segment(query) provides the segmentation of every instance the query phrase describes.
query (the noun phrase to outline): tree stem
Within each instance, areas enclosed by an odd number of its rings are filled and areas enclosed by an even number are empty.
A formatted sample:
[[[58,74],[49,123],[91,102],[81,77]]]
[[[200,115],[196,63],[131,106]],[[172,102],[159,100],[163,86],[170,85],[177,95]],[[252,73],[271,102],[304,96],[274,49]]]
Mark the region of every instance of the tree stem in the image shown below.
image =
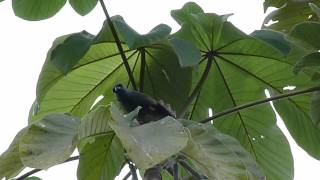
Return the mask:
[[[199,122],[203,123],[206,123],[210,121],[218,118],[232,113],[237,112],[243,109],[249,108],[254,106],[270,102],[270,101],[277,100],[285,98],[302,94],[311,93],[311,92],[320,91],[320,86],[316,87],[314,87],[305,89],[298,91],[294,91],[289,93],[283,94],[268,98],[256,101],[239,106],[232,108],[226,110],[221,112],[217,113],[210,117],[202,120]]]
[[[115,29],[114,25],[108,12],[104,2],[103,0],[99,0],[100,3],[103,9],[107,21],[111,31],[120,54],[129,77],[129,79],[131,82],[132,86],[134,90],[137,90],[137,88],[132,71],[131,70],[127,59],[122,46],[118,35]]]
[[[43,169],[34,169],[26,173],[15,179],[16,180],[22,180],[30,176],[31,175],[32,175],[42,170]],[[80,159],[79,158],[79,156],[73,156],[75,157],[71,157],[69,158],[65,161],[61,163],[61,164],[72,161]]]
[[[146,62],[145,55],[145,49],[142,48],[140,51],[141,53],[141,60],[140,75],[140,79],[139,83],[140,87],[139,86],[139,91],[142,92],[144,91],[144,87],[145,71]]]
[[[178,113],[177,117],[180,118],[184,117],[187,111],[189,106],[193,101],[194,99],[200,91],[210,71],[213,60],[213,56],[210,55],[208,58],[208,60],[204,71],[200,79],[196,85],[196,86],[190,95],[181,109],[182,110]]]

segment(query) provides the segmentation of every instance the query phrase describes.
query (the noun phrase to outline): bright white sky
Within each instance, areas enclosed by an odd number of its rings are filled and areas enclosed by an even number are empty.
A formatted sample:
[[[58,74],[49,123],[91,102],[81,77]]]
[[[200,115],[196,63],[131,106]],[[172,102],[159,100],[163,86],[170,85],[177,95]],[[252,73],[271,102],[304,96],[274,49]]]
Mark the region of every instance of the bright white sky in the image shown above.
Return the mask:
[[[46,56],[47,51],[56,37],[67,34],[85,30],[93,34],[97,33],[101,27],[105,17],[102,11],[101,7],[97,6],[89,15],[82,17],[77,15],[68,4],[54,17],[45,21],[33,22],[24,21],[15,16],[11,8],[11,1],[7,0],[0,4],[0,21],[1,25],[0,30],[0,80],[1,84],[0,95],[1,122],[0,135],[0,154],[7,148],[17,132],[27,124],[28,111],[35,97],[35,90],[37,79]],[[174,31],[178,30],[178,26],[170,16],[170,10],[180,8],[188,1],[182,0],[163,0],[159,1],[147,0],[108,0],[106,4],[110,14],[113,15],[119,14],[123,16],[129,25],[133,26],[139,33],[145,33],[155,26],[161,23],[165,23],[172,27]],[[256,29],[260,29],[260,27],[264,17],[262,4],[263,0],[194,0],[207,12],[214,12],[220,14],[235,13],[229,20],[245,32],[249,33]],[[295,161],[295,180],[318,180],[319,176],[320,162],[315,160],[310,157],[294,143],[291,137],[289,138]],[[72,180],[76,180],[76,171],[77,161],[64,164],[36,174],[37,176],[47,180],[65,179]],[[280,127],[283,127],[283,123],[279,122]]]

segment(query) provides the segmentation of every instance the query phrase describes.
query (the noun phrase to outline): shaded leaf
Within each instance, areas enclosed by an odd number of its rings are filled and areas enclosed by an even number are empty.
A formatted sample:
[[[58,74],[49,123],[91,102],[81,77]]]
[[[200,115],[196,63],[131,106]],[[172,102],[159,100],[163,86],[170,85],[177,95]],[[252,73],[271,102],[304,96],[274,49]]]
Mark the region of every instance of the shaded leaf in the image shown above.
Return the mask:
[[[49,18],[53,16],[65,5],[66,1],[67,0],[13,0],[12,3],[12,7],[14,11],[15,15],[23,19],[32,21],[41,20]]]
[[[80,0],[69,0],[69,2],[73,9],[79,14],[83,16],[89,13],[96,5],[98,1],[99,0],[84,0],[86,1]]]
[[[320,127],[320,92],[318,91],[319,92],[315,92],[312,97],[311,101],[310,114],[312,119],[314,123],[315,124],[316,124],[319,129]]]
[[[84,147],[80,147],[80,158],[77,172],[77,176],[79,180],[95,180],[110,179],[114,179],[120,172],[125,160],[124,157],[124,151],[122,147],[120,142],[113,132],[105,135],[95,136],[89,143],[85,143]]]
[[[114,23],[116,27],[122,35],[124,39],[124,40],[129,47],[130,49],[134,49],[149,45],[151,45],[162,40],[166,39],[166,37],[170,34],[171,30],[171,28],[165,24],[161,24],[152,29],[149,33],[142,35],[138,33],[127,24],[123,19],[123,18],[120,17],[113,20]]]
[[[0,155],[0,179],[4,178],[9,179],[13,178],[14,177],[20,173],[25,167],[22,162],[19,155],[19,142],[20,140],[23,136],[27,129],[25,128],[21,130],[20,130],[15,137],[7,150]]]
[[[207,175],[209,179],[253,179],[264,179],[264,175],[262,171],[258,165],[248,152],[243,148],[237,140],[230,136],[224,134],[220,132],[214,127],[207,124],[201,124],[193,123],[187,126],[191,134],[191,137],[186,148],[181,151],[181,153],[190,158],[199,170],[201,172]]]
[[[187,41],[181,39],[175,38],[173,38],[169,40],[170,43],[178,57],[179,61],[181,67],[195,66],[196,65],[200,62],[201,54],[199,50],[191,43]]]
[[[316,22],[304,22],[295,26],[290,33],[290,36],[301,40],[311,45],[315,48],[319,50],[320,48],[320,33],[319,35],[320,27],[320,23]]]
[[[204,13],[204,12],[200,6],[193,2],[187,2],[181,9],[173,10],[171,12],[171,16],[181,25],[186,21],[186,17],[187,17],[191,14]]]
[[[320,77],[319,78],[320,72],[320,54],[319,52],[315,52],[307,55],[303,57],[302,58],[302,59],[297,62],[293,70],[293,72],[297,74],[302,71],[307,71],[307,72],[312,74],[312,79],[314,80],[318,80]]]
[[[83,32],[73,34],[68,37],[64,40],[62,44],[60,44],[53,49],[51,53],[51,60],[56,67],[62,72],[66,74],[75,66],[86,53],[89,49],[91,42],[94,38],[94,36],[85,31],[81,31]]]
[[[110,134],[111,130],[108,124],[108,121],[111,117],[110,112],[108,108],[104,106],[101,106],[96,109],[90,112],[86,115],[85,115],[81,121],[78,132],[79,138],[80,139],[93,136],[105,134],[109,132]]]
[[[19,148],[19,153],[23,164],[29,167],[41,169],[46,169],[54,165],[61,163],[67,159],[71,155],[75,148],[78,140],[77,137],[77,132],[80,120],[75,118],[68,115],[60,114],[51,114],[36,122],[30,125],[23,136],[20,141]]]
[[[317,21],[319,20],[315,13],[312,11],[308,4],[308,2],[313,2],[319,5],[319,1],[311,1],[307,0],[309,1],[289,1],[278,9],[275,10],[268,14],[264,20],[263,25],[264,28],[266,28],[284,32],[289,33],[290,31],[295,25],[305,21]],[[274,22],[270,25],[266,25],[272,21],[272,22]]]
[[[262,40],[274,47],[283,53],[284,55],[288,55],[291,49],[291,43],[286,39],[285,35],[279,32],[274,31],[270,30],[257,30],[250,34],[252,36]]]
[[[139,108],[129,114],[129,115],[124,116],[114,105],[110,108],[112,116],[112,120],[109,123],[111,127],[115,132],[121,141],[128,155],[132,161],[136,164],[138,168],[147,169],[156,165],[167,159],[171,156],[177,153],[184,148],[187,144],[188,138],[188,134],[185,130],[182,124],[173,118],[169,116],[157,121],[134,127],[132,127],[133,120],[138,114]]]

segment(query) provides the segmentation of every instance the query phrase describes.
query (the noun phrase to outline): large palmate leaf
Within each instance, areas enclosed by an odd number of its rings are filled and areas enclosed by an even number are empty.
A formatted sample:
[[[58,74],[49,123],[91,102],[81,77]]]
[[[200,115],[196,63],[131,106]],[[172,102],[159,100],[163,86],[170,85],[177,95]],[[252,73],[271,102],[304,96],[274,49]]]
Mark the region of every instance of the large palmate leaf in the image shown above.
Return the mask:
[[[194,120],[198,120],[208,117],[208,109],[212,108],[214,113],[218,112],[250,102],[265,98],[265,89],[270,88],[281,94],[286,92],[282,89],[289,85],[296,86],[296,90],[308,87],[312,85],[308,76],[304,72],[296,76],[292,73],[292,69],[297,60],[304,55],[304,51],[300,50],[295,47],[291,51],[286,58],[281,52],[287,52],[288,48],[285,41],[281,41],[284,45],[278,44],[276,47],[273,42],[269,42],[264,39],[262,41],[245,34],[226,21],[225,16],[218,16],[214,14],[205,14],[198,11],[191,12],[188,4],[180,10],[173,11],[180,14],[178,21],[183,26],[174,36],[193,42],[203,54],[204,57],[211,58],[212,62],[208,77],[189,110],[189,117]],[[276,118],[270,106],[265,105],[249,109],[243,110],[227,116],[221,117],[216,120],[215,124],[218,129],[237,138],[241,143],[255,158],[264,170],[268,179],[293,179],[293,161],[288,142],[276,124]],[[320,133],[312,123],[311,119],[306,119],[300,126],[290,119],[283,117],[290,131],[298,144],[314,157],[320,158],[319,152],[309,146],[315,146],[320,147],[319,139]],[[205,69],[210,68],[210,60],[204,61],[199,67],[199,71],[194,73],[194,85],[200,77]],[[293,100],[292,105],[296,105],[301,108],[305,107],[305,103]],[[302,141],[301,134],[295,130],[299,129],[309,136]],[[302,124],[309,128],[301,129]],[[297,111],[299,114],[304,112]]]
[[[65,5],[66,1],[67,0],[13,0],[12,2],[12,6],[15,14],[19,17],[28,20],[40,20],[49,18],[53,16]]]
[[[187,145],[188,139],[188,133],[180,122],[169,116],[166,117],[157,121],[138,126],[131,126],[133,122],[134,118],[138,116],[139,108],[129,114],[125,116],[116,108],[116,106],[112,105],[111,108],[112,119],[109,123],[111,127],[115,132],[121,141],[125,149],[127,154],[134,163],[140,168],[144,170],[152,167],[164,161],[173,155],[177,154],[181,150]]]
[[[103,101],[107,103],[114,99],[112,91],[113,84],[121,83],[125,85],[129,85],[126,71],[116,45],[113,41],[109,41],[112,37],[107,28],[103,28],[102,32],[98,35],[104,34],[96,41],[100,43],[91,45],[89,50],[71,70],[65,77],[52,63],[51,58],[51,52],[69,36],[63,36],[55,41],[52,48],[49,52],[38,81],[37,90],[37,99],[34,114],[30,119],[30,121],[38,119],[49,113],[56,112],[70,112],[76,116],[82,116],[87,113],[95,100],[98,96],[103,95],[104,99]],[[175,109],[179,109],[181,105],[181,101],[187,97],[191,84],[191,73],[190,69],[180,69],[177,57],[169,46],[164,44],[155,44],[144,47],[142,56],[141,50],[128,49],[126,45],[122,44],[130,66],[138,83],[143,79],[144,91],[150,95],[157,99],[161,99],[170,104]],[[140,60],[145,59],[144,74],[143,78],[139,78],[142,70]]]
[[[26,130],[26,128],[25,128],[21,130],[20,130],[12,142],[9,147],[5,152],[0,155],[0,179],[7,178],[5,179],[10,179],[18,174],[23,170],[25,166],[23,164],[20,158],[19,153],[19,142]]]
[[[259,179],[261,180],[265,178],[264,174],[253,158],[251,157],[250,153],[245,150],[236,139],[220,132],[214,127],[209,124],[204,124],[192,123],[186,126],[190,132],[191,136],[187,147],[180,152],[185,155],[185,156],[192,160],[192,161],[198,169],[210,179],[226,179],[243,180],[247,179],[254,180]]]
[[[78,179],[85,180],[114,179],[116,175],[120,172],[124,162],[124,152],[123,148],[115,134],[111,129],[108,124],[111,117],[109,108],[104,106],[100,106],[86,115],[82,120],[79,129],[79,133],[80,143],[79,147],[80,155],[80,160],[78,168]]]
[[[22,162],[25,166],[35,168],[41,169],[45,169],[57,164],[61,163],[67,159],[73,152],[77,144],[78,140],[77,131],[78,133],[78,127],[80,123],[80,120],[65,114],[51,114],[36,122],[28,126],[26,131],[23,136],[20,140],[19,145],[19,154]]]
[[[286,32],[288,33],[295,25],[305,21],[318,21],[319,19],[316,14],[310,7],[308,3],[311,2],[315,3],[316,5],[320,4],[320,0],[307,0],[305,1],[289,1],[287,2],[282,6],[280,8],[273,11],[264,19],[263,26],[265,28]],[[267,26],[267,24],[271,22],[272,20],[273,22],[272,24]]]

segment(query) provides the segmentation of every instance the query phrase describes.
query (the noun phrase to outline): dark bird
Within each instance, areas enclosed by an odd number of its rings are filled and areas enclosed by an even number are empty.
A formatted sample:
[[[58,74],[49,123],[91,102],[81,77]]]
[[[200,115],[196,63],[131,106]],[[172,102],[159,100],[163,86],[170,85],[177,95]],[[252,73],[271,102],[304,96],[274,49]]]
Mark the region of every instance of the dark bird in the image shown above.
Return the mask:
[[[128,113],[134,110],[139,106],[141,107],[141,108],[138,114],[138,118],[137,119],[140,124],[144,124],[149,122],[156,121],[167,116],[170,116],[175,117],[175,113],[169,108],[171,107],[167,107],[162,103],[160,103],[151,97],[143,93],[137,92],[139,91],[130,90],[122,86],[122,84],[118,84],[114,86],[113,91],[116,95],[117,99],[120,103],[123,109]]]

